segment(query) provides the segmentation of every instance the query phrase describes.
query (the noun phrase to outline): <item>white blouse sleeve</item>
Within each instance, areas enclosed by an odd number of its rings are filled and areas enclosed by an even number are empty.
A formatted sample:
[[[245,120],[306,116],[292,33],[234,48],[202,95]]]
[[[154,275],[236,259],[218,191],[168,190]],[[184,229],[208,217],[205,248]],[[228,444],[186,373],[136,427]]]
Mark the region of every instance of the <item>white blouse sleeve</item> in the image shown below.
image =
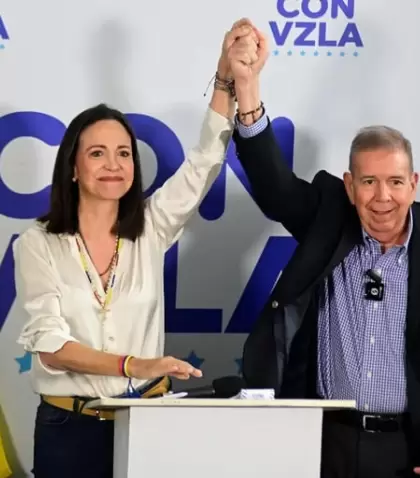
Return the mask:
[[[176,242],[180,236],[187,221],[197,209],[218,175],[220,171],[226,155],[227,149],[233,130],[233,122],[208,107],[201,130],[199,142],[197,146],[189,151],[185,160],[178,170],[157,190],[151,195],[146,204],[146,213],[152,221],[152,226],[163,241],[166,249]]]
[[[42,233],[33,227],[21,235],[14,243],[15,276],[16,292],[17,298],[28,316],[18,339],[18,343],[23,345],[25,350],[31,353],[46,352],[53,353],[61,349],[67,341],[78,342],[71,334],[70,327],[64,318],[60,315],[59,292],[57,286],[59,282],[54,268],[48,259],[48,248]]]

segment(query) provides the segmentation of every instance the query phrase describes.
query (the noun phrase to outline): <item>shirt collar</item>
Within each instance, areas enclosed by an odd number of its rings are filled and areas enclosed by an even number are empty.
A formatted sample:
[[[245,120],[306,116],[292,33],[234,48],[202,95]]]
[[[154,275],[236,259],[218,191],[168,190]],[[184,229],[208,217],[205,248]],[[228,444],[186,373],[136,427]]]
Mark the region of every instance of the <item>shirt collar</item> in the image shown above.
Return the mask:
[[[413,219],[412,210],[410,207],[409,211],[408,220],[408,232],[406,240],[402,246],[401,247],[405,249],[408,249],[409,242],[411,238],[413,227]],[[363,239],[365,243],[366,244],[368,240],[372,240],[378,242],[373,238],[366,232],[364,228],[362,228]]]

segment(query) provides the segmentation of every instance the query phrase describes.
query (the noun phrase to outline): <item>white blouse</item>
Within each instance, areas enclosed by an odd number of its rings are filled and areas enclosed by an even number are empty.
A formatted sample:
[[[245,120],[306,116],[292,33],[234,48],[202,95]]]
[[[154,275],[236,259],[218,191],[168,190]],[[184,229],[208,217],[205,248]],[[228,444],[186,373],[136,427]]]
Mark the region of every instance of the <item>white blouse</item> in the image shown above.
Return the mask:
[[[224,160],[233,128],[232,122],[208,108],[201,131],[198,145],[189,152],[183,164],[171,178],[147,200],[145,214],[145,231],[135,242],[123,240],[109,311],[104,314],[95,298],[83,268],[75,237],[67,234],[57,235],[46,233],[43,225],[36,224],[22,234],[14,243],[15,273],[17,296],[24,309],[25,323],[18,341],[33,357],[31,375],[35,393],[60,396],[73,395],[95,397],[115,396],[126,392],[128,383],[127,378],[80,374],[53,369],[44,365],[39,358],[39,352],[57,352],[68,341],[78,342],[95,349],[122,355],[129,354],[142,358],[155,358],[164,355],[164,256],[169,247],[178,240],[188,219],[196,210],[219,173]],[[92,264],[89,263],[98,292],[105,296],[101,281]],[[144,385],[146,380],[132,380],[135,387]]]

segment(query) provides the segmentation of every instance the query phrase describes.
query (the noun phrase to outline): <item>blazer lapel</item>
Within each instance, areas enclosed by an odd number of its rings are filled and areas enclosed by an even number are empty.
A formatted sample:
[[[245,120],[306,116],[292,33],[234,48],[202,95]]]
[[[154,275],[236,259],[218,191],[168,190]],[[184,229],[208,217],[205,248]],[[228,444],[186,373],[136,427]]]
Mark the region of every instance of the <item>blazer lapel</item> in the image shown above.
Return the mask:
[[[361,225],[355,208],[352,206],[346,222],[343,227],[343,232],[340,236],[340,238],[336,248],[329,262],[323,271],[319,275],[314,282],[310,284],[308,288],[312,288],[314,285],[318,284],[333,271],[336,266],[341,263],[344,259],[356,245],[362,243],[363,238]]]
[[[299,297],[305,296],[309,291],[322,282],[333,270],[348,254],[354,246],[362,241],[362,232],[359,218],[354,207],[349,204],[348,209],[341,212],[342,223],[334,233],[334,236],[327,245],[323,244],[324,251],[314,247],[315,240],[310,243],[303,246],[312,249],[304,252],[300,251],[300,245],[274,288],[272,294],[272,298],[285,303],[293,302]],[[325,250],[330,251],[334,251],[330,257],[319,259],[319,255],[323,255]],[[305,263],[301,262],[303,257],[307,258]],[[315,267],[317,269],[313,275],[311,273]],[[325,231],[327,238],[330,231]],[[301,280],[309,275],[308,280]],[[319,265],[320,261],[323,265]]]

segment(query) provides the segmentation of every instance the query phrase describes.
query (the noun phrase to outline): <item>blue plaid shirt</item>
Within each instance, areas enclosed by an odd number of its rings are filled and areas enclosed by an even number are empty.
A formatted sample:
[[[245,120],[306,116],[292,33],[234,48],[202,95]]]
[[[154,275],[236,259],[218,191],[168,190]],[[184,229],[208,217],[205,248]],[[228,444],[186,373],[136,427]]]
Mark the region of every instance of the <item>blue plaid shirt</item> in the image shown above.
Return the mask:
[[[412,215],[410,210],[408,239],[404,245],[393,247],[383,254],[379,243],[363,231],[363,244],[357,245],[325,281],[319,307],[318,328],[318,382],[317,387],[319,395],[328,399],[347,399],[356,400],[358,409],[374,413],[400,413],[406,410],[406,381],[404,361],[405,328],[408,285],[408,245],[412,230]],[[364,299],[364,287],[367,280],[365,272],[370,269],[375,269],[381,276],[385,285],[384,301],[372,301]],[[264,130],[269,122],[265,115],[252,126],[245,127],[236,120],[236,125],[241,136],[252,137]]]

